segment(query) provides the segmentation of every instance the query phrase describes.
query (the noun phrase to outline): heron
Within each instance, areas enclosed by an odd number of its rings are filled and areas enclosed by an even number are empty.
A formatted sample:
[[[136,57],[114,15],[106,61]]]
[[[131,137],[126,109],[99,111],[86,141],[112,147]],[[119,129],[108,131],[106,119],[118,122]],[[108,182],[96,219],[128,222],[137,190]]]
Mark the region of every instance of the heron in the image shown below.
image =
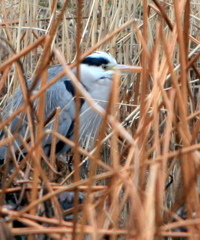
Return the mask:
[[[104,108],[106,108],[110,93],[112,84],[112,78],[116,69],[130,68],[130,66],[117,64],[116,59],[109,53],[101,51],[96,51],[84,59],[80,64],[80,82],[93,99]],[[60,108],[58,127],[57,132],[72,140],[74,139],[74,126],[76,109],[75,102],[75,87],[67,76],[64,76],[46,90],[45,111],[45,119],[58,108]],[[79,132],[80,140],[80,145],[84,146],[89,139],[95,139],[101,123],[102,117],[92,109],[85,99],[81,99],[80,104],[80,128]],[[28,121],[27,114],[23,112],[17,115],[10,123],[9,127],[7,128],[10,134],[16,133],[26,140],[30,136],[28,128]],[[17,88],[13,95],[8,99],[8,103],[3,110],[2,119],[4,120],[8,118],[11,113],[15,111],[24,104],[23,94],[21,89]],[[52,140],[52,134],[47,134],[41,143],[44,151],[47,156],[50,155]],[[48,71],[47,82],[52,79],[64,69],[61,64],[49,67]],[[55,151],[57,156],[58,155],[69,150],[70,146],[57,138]],[[0,148],[0,156],[1,164],[5,163],[6,155],[8,151],[8,146],[6,145]],[[19,150],[22,145],[21,139],[16,136],[13,145],[14,151]],[[45,127],[45,129],[53,129],[54,124],[54,120],[51,120]],[[5,138],[5,132],[3,128],[0,132],[0,139]],[[32,103],[35,110],[37,110],[38,104],[38,99]],[[40,89],[40,82],[34,88],[34,92]],[[31,87],[32,79],[28,79],[28,87]],[[76,67],[72,71],[75,75],[77,70]],[[26,154],[25,150],[21,150],[22,153]],[[33,121],[37,121],[36,117]]]

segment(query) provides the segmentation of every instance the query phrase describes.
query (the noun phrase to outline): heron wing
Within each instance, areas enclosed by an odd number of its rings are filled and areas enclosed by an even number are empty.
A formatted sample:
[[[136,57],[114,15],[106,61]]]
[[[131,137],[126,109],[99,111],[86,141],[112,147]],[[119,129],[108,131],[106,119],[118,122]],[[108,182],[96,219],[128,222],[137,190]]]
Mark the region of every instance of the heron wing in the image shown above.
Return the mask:
[[[45,120],[59,107],[60,109],[59,122],[57,131],[62,135],[66,136],[72,125],[74,118],[75,113],[74,98],[74,88],[69,79],[65,76],[53,85],[46,91],[45,108]],[[18,115],[11,121],[8,131],[12,134],[17,133],[23,137],[24,139],[28,139],[30,135],[27,118],[27,113],[23,112]],[[15,92],[13,96],[8,99],[8,103],[5,108],[3,114],[3,120],[7,119],[11,114],[24,104],[24,100],[22,95],[22,91],[19,87]],[[48,70],[48,77],[47,81],[49,81],[61,71],[62,71],[62,67],[60,65],[56,65]],[[37,122],[37,115],[38,103],[39,99],[37,99],[32,103],[33,109],[33,118],[34,122]],[[43,139],[43,146],[46,147],[51,145],[52,136],[49,134]],[[52,129],[54,125],[54,118],[52,118],[50,122],[44,127],[47,129]],[[16,138],[14,145],[15,145],[15,150],[21,146],[20,138]],[[0,158],[5,155],[5,146],[0,149]],[[4,132],[2,129],[0,133],[0,138],[4,138]],[[40,86],[40,83],[35,87],[34,91],[38,90]],[[28,82],[28,86],[31,86],[31,78]]]
[[[58,82],[48,89],[46,93],[46,103],[45,114],[46,118],[59,107],[60,108],[59,121],[57,132],[63,135],[63,136],[70,137],[71,127],[72,129],[75,115],[74,88],[72,84],[69,80],[66,79],[65,81],[62,80]],[[44,140],[43,145],[45,148],[47,147],[51,145],[52,137],[51,135],[47,135],[45,139]],[[58,142],[61,147],[57,147],[56,152],[60,152],[64,150],[64,144],[60,144],[61,143],[58,139],[57,144]],[[46,128],[51,129],[53,129],[54,122],[54,118],[47,124]],[[45,149],[45,150],[47,154],[50,149],[50,148],[47,150]],[[61,146],[62,145],[62,149]]]

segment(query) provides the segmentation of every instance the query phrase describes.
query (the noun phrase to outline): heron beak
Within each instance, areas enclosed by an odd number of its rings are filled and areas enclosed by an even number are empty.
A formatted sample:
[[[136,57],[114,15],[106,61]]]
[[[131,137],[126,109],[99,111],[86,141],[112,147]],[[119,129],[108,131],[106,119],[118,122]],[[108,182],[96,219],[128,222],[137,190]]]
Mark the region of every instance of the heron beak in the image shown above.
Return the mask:
[[[117,69],[123,72],[128,73],[134,72],[135,73],[141,73],[142,71],[142,67],[138,66],[125,65],[121,65],[119,64],[115,66],[115,69]]]

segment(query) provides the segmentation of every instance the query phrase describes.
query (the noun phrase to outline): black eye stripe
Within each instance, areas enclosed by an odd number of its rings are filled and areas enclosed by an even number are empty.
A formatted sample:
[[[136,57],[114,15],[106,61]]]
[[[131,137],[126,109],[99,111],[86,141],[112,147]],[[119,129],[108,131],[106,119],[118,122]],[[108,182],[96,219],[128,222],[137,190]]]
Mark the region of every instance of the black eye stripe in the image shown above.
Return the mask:
[[[109,63],[109,60],[105,58],[101,57],[97,58],[99,57],[93,58],[95,57],[90,57],[90,56],[86,58],[82,61],[83,64],[87,64],[91,66],[100,66],[105,64],[105,65]]]

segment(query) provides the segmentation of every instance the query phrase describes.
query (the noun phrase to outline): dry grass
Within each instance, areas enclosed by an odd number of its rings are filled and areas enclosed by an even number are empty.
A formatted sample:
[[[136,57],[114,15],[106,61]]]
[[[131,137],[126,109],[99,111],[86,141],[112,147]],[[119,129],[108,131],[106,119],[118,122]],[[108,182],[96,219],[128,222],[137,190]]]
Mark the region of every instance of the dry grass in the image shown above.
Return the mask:
[[[21,140],[28,153],[18,165],[12,149],[14,138],[8,131],[5,139],[0,141],[0,147],[9,143],[14,170],[8,173],[8,164],[2,169],[1,188],[1,218],[0,239],[12,239],[11,235],[23,239],[23,234],[27,234],[29,239],[139,239],[200,239],[200,210],[198,178],[200,166],[199,141],[200,114],[199,107],[200,102],[199,83],[199,34],[200,6],[198,0],[150,1],[145,0],[125,1],[106,0],[90,1],[56,1],[18,0],[8,1],[2,0],[0,4],[0,39],[1,105],[3,109],[8,99],[19,85],[22,89],[25,104],[12,114],[6,121],[0,122],[0,127],[5,129],[16,114],[27,112],[30,135],[30,145]],[[44,122],[43,110],[46,89],[64,74],[70,75],[70,68],[66,66],[63,72],[53,79],[51,83],[46,83],[47,67],[58,63],[64,64],[84,57],[96,49],[108,51],[121,63],[132,64],[142,66],[142,72],[123,78],[121,82],[116,72],[111,97],[106,111],[97,106],[82,88],[79,92],[105,120],[101,127],[95,150],[90,152],[78,147],[77,141],[63,140],[74,147],[73,170],[65,163],[58,167],[53,150],[49,160],[44,158],[40,142],[46,133],[43,128]],[[73,213],[74,221],[63,221],[63,212],[56,197],[65,191],[75,192],[74,208],[67,210],[65,214]],[[25,80],[31,77],[36,81],[41,77],[41,89],[29,97]],[[33,114],[30,102],[38,98],[38,123],[33,122]],[[78,192],[85,192],[84,205],[78,206]],[[90,162],[89,167],[80,167],[80,158]],[[50,200],[49,215],[44,213],[45,205]],[[55,138],[64,138],[56,132],[56,126],[52,133]],[[15,207],[9,208],[12,202],[19,203]],[[16,220],[23,224],[23,228],[16,225]],[[77,86],[77,79],[73,77],[73,83]],[[34,134],[34,128],[38,129],[38,134]],[[54,114],[59,118],[59,110]],[[66,160],[70,156],[61,156]]]

